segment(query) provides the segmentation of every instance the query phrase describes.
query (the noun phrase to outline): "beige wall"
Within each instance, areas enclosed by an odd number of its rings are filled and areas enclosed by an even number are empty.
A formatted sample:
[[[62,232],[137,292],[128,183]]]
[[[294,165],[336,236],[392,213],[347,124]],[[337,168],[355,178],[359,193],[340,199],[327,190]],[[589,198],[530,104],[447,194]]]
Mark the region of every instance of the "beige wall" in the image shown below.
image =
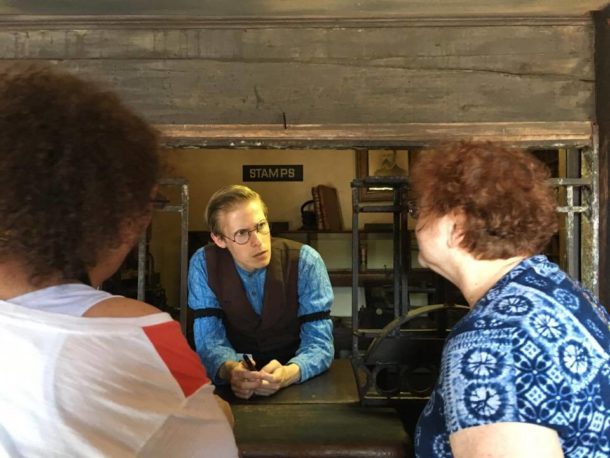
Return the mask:
[[[350,227],[350,208],[351,192],[349,184],[355,173],[355,153],[351,150],[228,150],[178,149],[168,151],[166,156],[173,173],[188,179],[190,194],[190,230],[206,230],[203,215],[206,203],[211,194],[220,187],[228,184],[242,183],[259,192],[269,207],[269,220],[274,221],[289,221],[291,231],[301,227],[300,206],[311,197],[311,187],[320,184],[334,185],[338,190],[342,208],[344,225]],[[242,168],[243,164],[256,165],[303,164],[304,172],[304,180],[300,182],[242,182]]]
[[[301,226],[300,206],[311,197],[311,187],[320,184],[337,187],[345,230],[351,229],[351,181],[355,176],[355,152],[350,150],[240,150],[174,149],[166,151],[164,155],[171,175],[185,177],[189,184],[190,201],[189,230],[207,230],[203,218],[204,209],[211,194],[221,186],[234,183],[242,183],[242,165],[264,165],[303,164],[304,180],[300,182],[250,182],[244,183],[260,193],[268,206],[270,221],[289,221],[290,230],[298,230]],[[178,307],[179,287],[179,234],[180,222],[177,214],[157,213],[154,218],[151,248],[155,261],[156,270],[161,273],[161,282],[166,291],[170,305]],[[392,222],[389,214],[367,214],[360,217],[361,222]]]

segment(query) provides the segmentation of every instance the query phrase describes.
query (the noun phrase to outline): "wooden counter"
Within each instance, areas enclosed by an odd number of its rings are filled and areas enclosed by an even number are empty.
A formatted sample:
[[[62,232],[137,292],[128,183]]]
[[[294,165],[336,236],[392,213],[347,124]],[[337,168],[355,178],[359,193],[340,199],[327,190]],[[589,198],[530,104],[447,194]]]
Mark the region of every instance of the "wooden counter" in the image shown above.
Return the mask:
[[[286,458],[299,457],[385,457],[390,458],[411,456],[411,442],[402,425],[400,419],[394,409],[365,407],[360,406],[355,380],[349,360],[336,360],[329,371],[302,384],[290,386],[270,397],[255,397],[248,401],[237,399],[225,386],[218,390],[221,396],[231,402],[235,420],[235,433],[241,456],[245,458],[282,457]]]

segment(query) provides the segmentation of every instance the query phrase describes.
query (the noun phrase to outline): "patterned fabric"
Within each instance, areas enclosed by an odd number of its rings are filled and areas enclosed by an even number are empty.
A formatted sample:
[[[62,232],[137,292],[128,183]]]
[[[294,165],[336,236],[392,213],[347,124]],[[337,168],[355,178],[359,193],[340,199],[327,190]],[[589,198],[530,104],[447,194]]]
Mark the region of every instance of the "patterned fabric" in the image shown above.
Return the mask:
[[[593,296],[543,256],[535,256],[522,262],[499,281],[453,329],[448,338],[443,354],[439,379],[434,391],[418,422],[415,439],[416,455],[421,458],[453,456],[449,444],[449,435],[461,429],[486,424],[502,422],[519,422],[536,424],[552,428],[558,433],[565,456],[573,458],[600,458],[610,456],[610,316]]]
[[[299,316],[330,310],[333,302],[333,293],[328,274],[322,258],[314,249],[307,245],[303,245],[300,250],[298,279]],[[304,381],[328,369],[334,356],[332,325],[331,320],[319,320],[302,324],[300,333],[301,343],[294,357],[287,362],[299,365],[301,375],[300,382]],[[243,356],[235,351],[228,340],[222,320],[218,317],[210,316],[195,320],[194,327],[195,347],[210,376],[215,375],[214,380],[216,384],[226,383],[217,376],[219,367],[226,361],[239,361]],[[202,247],[191,258],[189,270],[189,305],[192,309],[213,308],[220,308],[217,298],[209,287],[204,251]],[[262,312],[266,269],[260,269],[250,273],[236,265],[238,273],[244,287],[248,299],[253,309],[259,316]]]

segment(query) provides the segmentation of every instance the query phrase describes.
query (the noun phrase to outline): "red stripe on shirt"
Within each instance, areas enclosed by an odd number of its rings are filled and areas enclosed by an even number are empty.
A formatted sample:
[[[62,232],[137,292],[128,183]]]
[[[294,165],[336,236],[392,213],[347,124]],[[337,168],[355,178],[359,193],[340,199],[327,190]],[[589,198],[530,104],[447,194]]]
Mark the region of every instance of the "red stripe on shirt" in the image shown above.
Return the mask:
[[[205,369],[196,353],[190,348],[180,329],[179,325],[176,321],[172,321],[156,325],[143,327],[145,333],[166,365],[173,376],[180,386],[185,396],[188,397],[209,381],[206,374]]]

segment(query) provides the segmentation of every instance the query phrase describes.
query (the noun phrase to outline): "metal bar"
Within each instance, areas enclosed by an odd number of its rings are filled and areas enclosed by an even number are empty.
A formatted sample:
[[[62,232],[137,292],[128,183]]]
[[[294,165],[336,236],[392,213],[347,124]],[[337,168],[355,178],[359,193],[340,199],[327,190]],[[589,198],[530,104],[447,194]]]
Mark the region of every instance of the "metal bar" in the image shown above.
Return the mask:
[[[182,205],[164,205],[163,207],[156,209],[157,211],[162,212],[181,212],[182,210]]]
[[[408,284],[404,252],[406,244],[403,224],[405,188],[408,184],[408,179],[401,177],[368,177],[363,179],[356,179],[351,182],[352,190],[352,314],[353,349],[354,355],[359,351],[358,338],[361,334],[357,331],[359,327],[358,312],[358,285],[359,271],[357,263],[360,245],[358,227],[358,214],[370,212],[393,213],[392,239],[393,247],[393,314],[395,319],[401,316],[404,311],[409,309]],[[368,187],[373,184],[392,190],[392,205],[361,205],[359,198],[359,188]]]
[[[572,213],[570,214],[579,213],[586,213],[590,211],[592,209],[588,206],[558,206],[555,210],[559,213]],[[572,189],[572,187],[569,188]]]
[[[399,206],[390,206],[388,205],[384,206],[374,205],[370,205],[368,206],[364,206],[360,207],[359,211],[362,213],[377,213],[381,212],[385,213],[394,212],[398,212],[402,210]]]
[[[583,187],[592,185],[592,179],[588,178],[579,178],[568,177],[564,178],[552,178],[547,180],[551,186],[557,187],[564,186],[579,186]]]
[[[599,159],[599,143],[598,130],[596,126],[593,127],[593,148],[584,150],[584,158],[589,164],[592,182],[589,205],[591,209],[591,213],[589,216],[591,227],[590,259],[591,271],[591,275],[589,281],[585,283],[595,295],[599,295],[599,269],[600,265],[599,258],[600,254],[599,250],[600,246],[599,236],[600,216],[600,207]]]
[[[568,158],[566,174],[567,178],[553,178],[548,181],[554,187],[566,189],[566,205],[558,206],[556,212],[565,214],[566,234],[566,249],[562,260],[569,274],[582,282],[593,292],[597,295],[599,287],[599,169],[597,130],[593,129],[593,148],[577,149],[568,150]]]
[[[165,177],[159,179],[159,184],[163,186],[180,186],[187,183],[186,179],[185,179],[181,177]]]
[[[400,205],[403,211],[400,215],[400,229],[401,241],[399,249],[400,250],[401,272],[401,305],[400,314],[403,315],[409,312],[410,307],[409,286],[408,275],[407,273],[410,268],[410,238],[408,230],[408,217],[404,212],[404,208],[406,208],[406,199],[407,197],[406,190],[401,189],[400,194],[401,200]]]
[[[145,287],[146,265],[146,247],[147,239],[146,228],[142,234],[139,240],[138,247],[138,261],[137,284],[137,300],[141,301],[145,301]]]
[[[409,262],[411,255],[411,243],[409,239],[409,223],[407,217],[402,214],[400,216],[400,226],[401,224],[400,233],[401,237],[400,242],[400,314],[403,315],[408,312],[410,308],[409,287],[409,277],[407,273],[409,269]]]
[[[573,211],[567,215],[571,215],[574,224],[571,233],[573,237],[573,245],[567,247],[569,272],[575,278],[582,280],[581,258],[582,246],[581,215],[582,211],[580,211],[583,207],[588,210],[588,207],[582,204],[581,198],[582,194],[581,190],[583,186],[569,186],[566,191],[568,198],[567,204]],[[582,153],[578,150],[568,148],[567,153],[566,175],[569,177],[581,177],[590,182],[588,178],[583,176],[581,159]],[[586,186],[590,190],[590,184]]]
[[[434,337],[430,337],[430,340],[438,340],[437,333],[439,329],[435,326],[436,327],[419,328],[397,329],[395,331],[396,336],[413,335],[417,336],[417,338],[423,340],[428,335],[434,333]],[[382,334],[386,330],[382,328],[361,328],[355,332],[360,336],[364,338],[376,337]],[[451,328],[448,327],[440,330],[447,333],[451,331]]]
[[[359,225],[359,212],[360,208],[359,199],[359,188],[355,187],[352,187],[352,353],[353,357],[357,357],[359,349],[359,338],[356,332],[359,326],[358,313],[358,293],[359,271],[358,267],[359,255],[359,233],[358,229]]]
[[[395,211],[393,213],[393,294],[394,318],[398,318],[401,314],[400,312],[401,306],[401,264],[400,260],[401,256],[401,236],[400,213]],[[393,188],[393,207],[400,209],[400,188]]]
[[[182,332],[186,335],[188,322],[188,299],[187,280],[188,258],[188,230],[189,200],[188,183],[184,178],[176,177],[170,177],[168,178],[162,178],[158,181],[160,186],[180,187],[180,204],[171,204],[164,202],[159,202],[160,205],[153,207],[155,211],[167,213],[172,212],[179,213],[180,217],[180,278],[179,317]],[[138,250],[138,275],[137,296],[138,300],[144,300],[145,296],[146,256],[146,232],[140,238]]]
[[[181,208],[180,212],[181,220],[181,240],[180,263],[180,322],[182,331],[185,336],[187,335],[188,315],[187,279],[188,259],[188,239],[189,217],[189,197],[188,186],[185,181],[181,186]]]
[[[566,213],[566,243],[567,265],[567,272],[574,278],[579,278],[579,267],[576,260],[578,251],[576,240],[576,234],[575,215],[572,211]],[[574,188],[571,186],[567,186],[566,193],[566,198],[568,207],[574,207]]]

